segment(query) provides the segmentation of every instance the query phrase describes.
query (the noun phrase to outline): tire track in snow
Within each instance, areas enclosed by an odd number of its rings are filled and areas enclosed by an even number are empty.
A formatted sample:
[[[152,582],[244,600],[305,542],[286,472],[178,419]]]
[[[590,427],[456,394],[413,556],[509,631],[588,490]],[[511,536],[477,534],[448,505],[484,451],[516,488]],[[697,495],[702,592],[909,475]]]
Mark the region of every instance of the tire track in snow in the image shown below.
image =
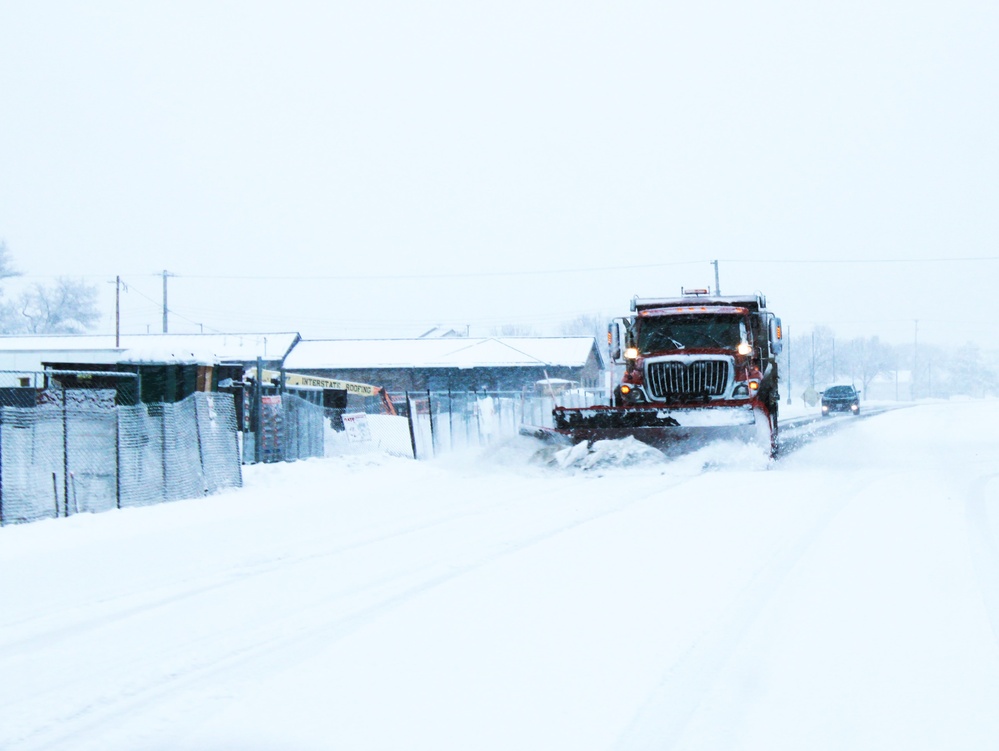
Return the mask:
[[[986,501],[986,489],[990,483],[999,483],[999,472],[978,477],[971,486],[969,494],[965,501],[965,513],[971,556],[978,585],[996,644],[999,645],[999,549],[990,524],[989,510]]]
[[[113,727],[163,699],[185,693],[193,720],[215,711],[218,699],[204,701],[218,677],[231,681],[255,678],[280,671],[310,658],[318,648],[332,645],[411,600],[492,563],[629,508],[656,495],[676,489],[699,475],[672,479],[642,494],[615,495],[610,503],[598,492],[593,498],[604,503],[599,511],[552,525],[550,518],[542,520],[542,528],[516,533],[516,539],[494,542],[487,551],[466,552],[455,561],[435,560],[418,573],[407,567],[381,580],[366,583],[330,598],[327,593],[294,611],[258,624],[250,638],[235,646],[222,635],[214,639],[216,648],[193,662],[160,672],[147,669],[141,679],[126,687],[118,686],[115,694],[96,696],[48,720],[42,728],[26,729],[14,740],[20,749],[79,749],[84,738],[96,738],[92,746],[99,749],[102,728]],[[501,502],[481,512],[458,514],[448,519],[319,554],[280,560],[267,570],[247,575],[257,577],[269,574],[287,575],[287,566],[300,566],[316,559],[375,544],[495,510],[505,511],[507,503]],[[344,599],[367,593],[377,589],[371,602],[331,614],[331,606]],[[170,748],[170,733],[181,737],[184,730],[171,726],[163,728],[165,735],[158,742],[159,747]],[[563,492],[597,479],[616,479],[580,477],[559,490]],[[208,588],[214,590],[245,582],[245,577]],[[149,655],[149,664],[165,662],[163,652]],[[74,695],[73,685],[59,686],[59,695]],[[185,655],[192,646],[186,642],[171,650]],[[117,666],[111,673],[138,666]],[[148,615],[149,609],[127,616]],[[548,497],[547,489],[537,497]]]
[[[50,650],[59,642],[72,642],[88,635],[99,638],[101,631],[135,622],[138,631],[141,619],[154,617],[157,611],[168,612],[180,605],[204,596],[225,600],[235,588],[250,586],[269,577],[296,578],[295,569],[309,570],[318,560],[336,558],[480,517],[505,513],[508,505],[505,501],[497,501],[469,510],[457,506],[458,512],[426,523],[411,524],[387,533],[349,542],[327,550],[274,558],[262,564],[240,565],[223,573],[221,580],[205,585],[203,579],[190,579],[171,585],[169,593],[157,596],[137,605],[132,594],[127,593],[109,602],[124,601],[122,608],[94,612],[83,620],[72,621],[73,609],[56,613],[66,617],[57,628],[33,634],[25,639],[5,642],[0,656],[7,661],[32,661],[34,655]],[[126,661],[110,650],[107,661],[98,671],[74,678],[60,675],[58,690],[48,686],[40,690],[20,692],[14,705],[7,704],[3,712],[18,717],[17,707],[56,694],[60,696],[84,696],[88,686],[102,675],[113,676],[127,671],[168,684],[183,673],[199,671],[211,666],[212,659],[200,659],[180,669],[162,671],[152,666],[158,663],[168,663],[192,652],[223,656],[218,660],[222,665],[242,656],[250,657],[254,646],[270,644],[275,634],[293,633],[300,628],[303,615],[369,591],[392,592],[410,586],[413,578],[433,578],[434,563],[418,569],[405,566],[393,572],[338,591],[318,586],[309,601],[291,614],[274,617],[249,628],[254,640],[248,647],[245,638],[236,646],[225,633],[185,641],[152,651],[140,661]],[[115,696],[97,696],[89,705],[56,721],[61,724],[84,714],[94,707],[115,701]],[[126,686],[111,680],[129,695],[141,693],[142,687],[131,683]],[[571,480],[567,487],[572,489],[590,479],[582,477]],[[542,500],[548,495],[540,491],[521,501]],[[177,587],[193,582],[198,586],[177,593]],[[16,726],[15,722],[5,724],[9,733]],[[58,706],[61,701],[53,699],[52,704]],[[53,616],[46,615],[45,620],[54,620]],[[5,739],[0,734],[0,748]]]
[[[665,672],[662,679],[614,746],[617,751],[645,751],[649,749],[668,749],[674,747],[705,697],[755,622],[770,604],[799,561],[824,533],[831,523],[868,485],[867,479],[853,483],[838,500],[832,502],[810,526],[755,575],[734,605],[708,627]]]
[[[842,429],[852,426],[859,420],[863,420],[906,407],[876,407],[863,409],[859,415],[840,415],[790,418],[786,427],[782,424],[779,436],[779,457],[799,450],[816,440]]]
[[[133,592],[126,593],[97,602],[94,606],[105,607],[124,600],[119,608],[95,613],[84,620],[72,620],[71,614],[78,611],[77,607],[17,621],[0,624],[0,630],[24,629],[32,631],[31,636],[3,642],[2,649],[22,655],[33,648],[49,648],[54,640],[79,637],[84,632],[106,628],[111,621],[125,620],[158,608],[167,608],[185,600],[245,583],[248,578],[267,576],[279,571],[283,573],[291,567],[337,557],[350,552],[419,534],[459,521],[488,514],[506,507],[506,501],[496,501],[471,510],[464,510],[424,523],[414,524],[328,549],[291,556],[284,555],[238,565],[216,575],[213,581],[206,584],[203,577],[184,580],[157,589],[159,593],[137,604]],[[46,630],[32,628],[41,621],[60,621],[60,626]],[[590,478],[580,478],[572,484],[577,485]],[[539,492],[535,497],[542,499],[547,495]],[[188,582],[194,582],[195,586],[183,588]]]

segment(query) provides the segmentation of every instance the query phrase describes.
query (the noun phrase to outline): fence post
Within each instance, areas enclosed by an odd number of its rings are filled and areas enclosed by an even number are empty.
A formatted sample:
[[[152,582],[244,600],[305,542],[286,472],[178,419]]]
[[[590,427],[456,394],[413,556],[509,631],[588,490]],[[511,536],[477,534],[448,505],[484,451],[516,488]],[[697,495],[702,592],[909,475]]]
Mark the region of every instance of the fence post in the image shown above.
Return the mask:
[[[470,432],[471,430],[471,415],[472,403],[469,394],[470,392],[466,391],[464,395],[463,416],[464,428],[465,448],[467,449],[471,444]]]
[[[167,404],[164,400],[161,404],[161,454],[162,476],[163,486],[162,484],[163,501],[169,500],[168,463],[167,424]]]
[[[64,482],[64,516],[68,517],[69,477],[69,473],[68,466],[69,462],[68,451],[68,428],[67,391],[64,385],[62,390],[63,402],[63,466],[64,474],[63,478]]]
[[[408,421],[412,449],[413,451],[413,458],[418,459],[417,445],[415,436],[414,419],[414,411],[412,401],[410,397],[409,391],[406,391],[406,398]]]
[[[121,406],[116,404],[114,409],[116,425],[115,436],[115,463],[116,495],[116,508],[121,510],[121,461],[120,438],[121,429],[120,428],[120,412]]]
[[[2,441],[3,411],[2,407],[0,407],[0,527],[4,526],[3,501],[3,464]]]
[[[447,435],[451,442],[451,451],[454,452],[454,403],[451,396],[451,387],[448,385],[447,394]]]
[[[237,419],[236,398],[236,394],[225,394],[217,393],[214,396],[220,406],[220,413],[222,403],[227,406],[231,404],[232,412],[232,438],[237,478],[237,487],[243,487],[242,465],[243,463],[243,453],[241,449],[241,426]]]
[[[256,377],[254,387],[254,392],[253,407],[256,420],[256,431],[254,435],[254,462],[258,464],[262,461],[262,375],[262,358],[258,356],[256,366]]]
[[[479,400],[477,391],[473,391],[473,394],[475,401],[476,431],[477,435],[477,445],[481,447],[483,444],[481,410],[480,400]]]
[[[234,433],[235,451],[239,471],[240,481],[240,488],[242,485],[242,465],[244,461],[245,437],[246,433],[240,429],[241,427],[237,420]],[[235,402],[235,395],[233,395],[233,402],[234,416],[236,407]],[[243,443],[241,446],[240,437],[241,432],[243,435]],[[245,415],[242,428],[246,425]]]
[[[428,411],[430,426],[432,456],[436,456],[436,440],[434,428],[434,416],[432,406],[432,398],[430,390],[427,388],[428,406]]]
[[[203,495],[208,495],[207,470],[205,466],[205,461],[201,435],[200,426],[199,403],[200,395],[196,393],[194,396],[194,420],[197,437],[199,457],[199,462],[201,466],[201,470],[203,490]]]

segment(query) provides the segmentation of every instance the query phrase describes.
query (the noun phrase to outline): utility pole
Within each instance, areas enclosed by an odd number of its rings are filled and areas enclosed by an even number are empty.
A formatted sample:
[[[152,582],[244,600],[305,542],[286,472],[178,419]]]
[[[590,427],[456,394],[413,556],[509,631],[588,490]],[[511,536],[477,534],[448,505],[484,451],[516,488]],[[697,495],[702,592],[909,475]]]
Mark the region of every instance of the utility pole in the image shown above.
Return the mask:
[[[116,311],[115,315],[116,331],[116,336],[115,347],[116,349],[120,347],[120,293],[121,281],[120,276],[116,276]]]
[[[168,333],[168,328],[167,279],[171,275],[166,269],[162,273],[163,296],[162,309],[162,333]]]
[[[815,387],[815,334],[813,329],[811,336],[811,361],[810,370],[811,386],[813,390]]]
[[[714,260],[713,263],[714,267],[715,281],[715,295],[720,297],[719,269],[719,264],[718,260]]]
[[[787,351],[787,388],[788,392],[787,397],[787,404],[792,405],[792,399],[791,352],[791,342],[789,326],[784,326],[784,334],[786,339]]]

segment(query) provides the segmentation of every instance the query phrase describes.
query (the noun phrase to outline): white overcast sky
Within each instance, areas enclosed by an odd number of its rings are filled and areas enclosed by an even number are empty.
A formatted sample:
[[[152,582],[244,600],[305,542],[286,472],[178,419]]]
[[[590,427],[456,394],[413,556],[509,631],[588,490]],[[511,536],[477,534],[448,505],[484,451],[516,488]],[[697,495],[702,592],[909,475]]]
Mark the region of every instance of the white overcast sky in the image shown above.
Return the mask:
[[[300,330],[306,337],[411,335],[434,323],[469,327],[473,336],[505,321],[546,330],[581,313],[625,314],[630,296],[674,294],[682,287],[713,284],[712,259],[719,259],[723,294],[762,290],[794,334],[824,323],[841,335],[876,334],[895,342],[920,337],[992,343],[999,272],[999,3],[991,2],[503,2],[0,2],[0,231],[27,283],[77,276],[102,285],[102,331],[113,331],[113,278],[124,277],[122,331],[160,331],[161,271],[169,270],[170,331]]]

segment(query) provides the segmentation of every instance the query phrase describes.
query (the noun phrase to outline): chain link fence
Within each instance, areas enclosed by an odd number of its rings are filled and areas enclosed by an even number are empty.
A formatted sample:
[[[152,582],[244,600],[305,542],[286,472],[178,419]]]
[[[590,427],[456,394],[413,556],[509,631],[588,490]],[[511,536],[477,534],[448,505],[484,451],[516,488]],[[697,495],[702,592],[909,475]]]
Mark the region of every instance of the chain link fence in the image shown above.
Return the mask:
[[[378,400],[367,400],[350,408],[322,407],[322,391],[299,390],[281,393],[268,387],[258,398],[250,386],[244,393],[243,457],[245,463],[291,461],[316,457],[326,457],[375,451],[412,458],[413,451],[408,418],[404,415],[386,414],[384,404]]]
[[[311,457],[336,456],[374,451],[397,456],[426,459],[448,452],[484,446],[496,440],[518,435],[522,425],[552,426],[551,412],[556,403],[568,406],[589,406],[601,402],[602,393],[591,391],[557,395],[516,392],[423,392],[392,394],[392,400],[400,414],[387,414],[374,403],[368,411],[322,407],[318,404],[290,393],[262,395],[259,406],[259,419],[250,418],[251,429],[259,423],[259,429],[245,432],[244,459],[248,462],[292,461]]]
[[[12,523],[191,498],[242,485],[241,461],[286,461],[373,451],[420,459],[482,446],[517,435],[523,426],[551,426],[553,406],[589,406],[606,402],[603,392],[577,389],[567,393],[497,392],[410,392],[392,395],[398,414],[387,414],[373,402],[365,411],[329,408],[294,393],[261,394],[255,418],[249,397],[243,405],[244,424],[239,427],[232,394],[199,392],[179,402],[122,406],[120,389],[37,389],[21,382],[0,400],[0,524]]]
[[[325,440],[324,435],[325,411],[322,406],[290,393],[261,395],[257,415],[253,414],[252,397],[248,397],[245,409],[244,442],[243,455],[245,463],[291,461],[325,456]]]
[[[405,395],[411,426],[415,457],[422,459],[431,458],[445,453],[483,446],[518,435],[522,426],[553,427],[552,412],[555,406],[581,407],[607,403],[605,392],[594,389],[575,389],[560,394],[525,392],[410,392]]]
[[[235,410],[231,395],[197,393],[177,403],[118,406],[114,390],[68,389],[38,391],[34,407],[0,406],[0,523],[7,524],[195,497],[242,485]]]

